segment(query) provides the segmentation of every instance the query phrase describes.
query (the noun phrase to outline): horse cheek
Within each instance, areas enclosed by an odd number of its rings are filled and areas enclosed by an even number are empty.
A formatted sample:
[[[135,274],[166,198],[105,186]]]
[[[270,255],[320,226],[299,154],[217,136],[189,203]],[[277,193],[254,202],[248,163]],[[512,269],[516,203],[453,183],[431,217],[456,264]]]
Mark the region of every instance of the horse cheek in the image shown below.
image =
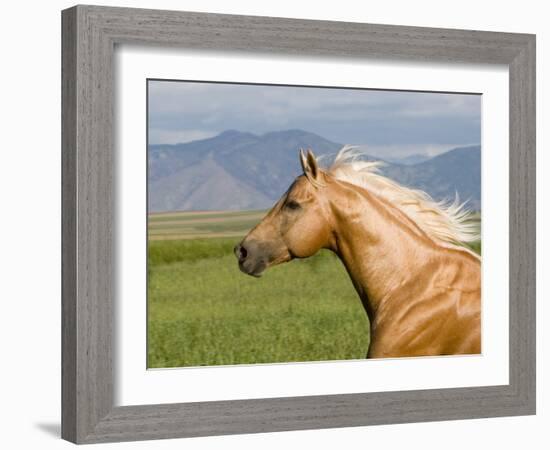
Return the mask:
[[[323,231],[318,225],[311,224],[308,226],[298,227],[294,227],[286,234],[286,244],[290,251],[295,257],[302,258],[306,258],[315,254],[324,244],[324,237],[325,233]]]

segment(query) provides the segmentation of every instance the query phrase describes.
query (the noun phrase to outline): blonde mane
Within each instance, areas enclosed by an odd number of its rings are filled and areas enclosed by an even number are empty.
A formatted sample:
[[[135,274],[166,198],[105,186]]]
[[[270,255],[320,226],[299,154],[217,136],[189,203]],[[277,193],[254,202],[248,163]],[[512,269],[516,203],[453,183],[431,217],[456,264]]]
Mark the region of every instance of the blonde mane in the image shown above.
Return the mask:
[[[480,237],[477,224],[471,220],[471,212],[464,207],[466,202],[460,203],[458,196],[455,192],[455,198],[452,202],[444,201],[436,202],[425,192],[403,186],[380,174],[379,168],[385,164],[380,161],[367,161],[358,159],[365,153],[355,147],[347,145],[338,152],[334,161],[326,170],[329,174],[337,179],[366,189],[384,199],[401,210],[429,236],[435,241],[442,243],[465,243],[477,241]]]

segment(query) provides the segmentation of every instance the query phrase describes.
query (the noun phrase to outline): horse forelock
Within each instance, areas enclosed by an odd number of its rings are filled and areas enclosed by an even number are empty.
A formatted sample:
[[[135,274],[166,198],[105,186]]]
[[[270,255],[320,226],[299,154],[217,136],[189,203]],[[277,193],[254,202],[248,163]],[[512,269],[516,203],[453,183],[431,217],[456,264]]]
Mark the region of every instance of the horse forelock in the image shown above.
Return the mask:
[[[436,201],[423,191],[406,187],[380,174],[380,168],[384,166],[384,161],[366,161],[362,159],[366,153],[357,147],[346,145],[337,154],[334,160],[326,170],[327,173],[336,179],[367,189],[397,207],[413,221],[428,235],[434,240],[443,243],[473,242],[480,239],[478,227],[471,219],[472,214],[465,206],[466,202],[461,202],[456,192],[453,201]],[[328,156],[324,155],[318,158],[318,162],[322,163]]]

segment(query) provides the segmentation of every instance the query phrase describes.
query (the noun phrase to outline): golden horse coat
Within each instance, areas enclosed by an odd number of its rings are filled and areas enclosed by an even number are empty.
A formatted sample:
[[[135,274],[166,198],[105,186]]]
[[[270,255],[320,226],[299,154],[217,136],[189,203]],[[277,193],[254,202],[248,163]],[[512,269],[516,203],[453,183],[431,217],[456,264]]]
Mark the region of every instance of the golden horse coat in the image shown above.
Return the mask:
[[[299,176],[258,225],[235,247],[240,269],[250,275],[259,276],[269,267],[298,258],[307,258],[323,248],[333,251],[343,263],[371,322],[368,354],[368,358],[465,354],[481,353],[481,261],[478,255],[458,244],[478,240],[477,228],[469,222],[469,213],[457,199],[450,205],[435,202],[424,192],[403,187],[383,176],[377,170],[380,163],[358,160],[359,154],[347,146],[340,151],[332,165],[326,171],[320,168],[312,151],[299,153],[304,175]]]

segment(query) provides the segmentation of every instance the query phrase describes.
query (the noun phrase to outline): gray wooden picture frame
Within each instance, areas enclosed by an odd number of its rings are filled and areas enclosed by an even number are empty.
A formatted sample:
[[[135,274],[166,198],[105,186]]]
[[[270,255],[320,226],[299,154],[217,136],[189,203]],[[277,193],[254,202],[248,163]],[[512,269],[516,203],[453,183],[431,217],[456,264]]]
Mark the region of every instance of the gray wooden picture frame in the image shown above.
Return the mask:
[[[76,6],[62,12],[62,418],[62,438],[77,443],[87,443],[279,431],[535,414],[535,35],[319,21],[89,6]],[[298,55],[337,58],[378,58],[419,61],[506,64],[509,69],[510,206],[509,353],[509,385],[351,394],[129,406],[113,406],[114,267],[113,256],[114,230],[114,120],[113,55],[116,44],[141,44],[202,50],[260,52],[270,55]]]

